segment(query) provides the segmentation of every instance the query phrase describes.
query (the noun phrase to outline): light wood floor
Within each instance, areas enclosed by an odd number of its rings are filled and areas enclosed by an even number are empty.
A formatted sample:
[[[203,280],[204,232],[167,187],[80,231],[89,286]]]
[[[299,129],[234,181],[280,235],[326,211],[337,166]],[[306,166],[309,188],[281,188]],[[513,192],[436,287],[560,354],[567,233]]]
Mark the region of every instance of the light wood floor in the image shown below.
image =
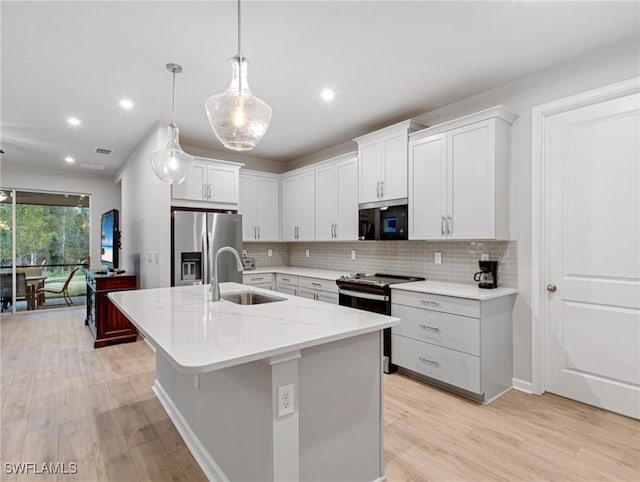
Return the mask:
[[[153,354],[144,341],[94,350],[88,329],[84,326],[82,309],[1,317],[1,338],[0,395],[2,399],[1,480],[29,480],[25,477],[7,476],[5,462],[77,462],[79,473],[72,476],[32,476],[30,480],[117,481],[199,481],[205,478],[151,390],[155,370]],[[385,376],[385,444],[386,474],[389,481],[466,480],[640,480],[640,422],[551,395],[536,397],[513,391],[489,406],[481,406],[400,375]]]

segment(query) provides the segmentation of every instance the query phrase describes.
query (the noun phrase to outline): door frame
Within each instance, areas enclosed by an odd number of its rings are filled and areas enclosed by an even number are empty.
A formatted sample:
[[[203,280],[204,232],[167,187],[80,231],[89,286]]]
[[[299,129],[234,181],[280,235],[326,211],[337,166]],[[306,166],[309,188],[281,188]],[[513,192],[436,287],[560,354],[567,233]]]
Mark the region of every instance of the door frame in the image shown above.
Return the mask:
[[[544,208],[546,167],[544,134],[546,121],[549,116],[597,103],[639,92],[640,88],[640,76],[630,79],[532,107],[532,153],[531,188],[531,332],[532,354],[532,379],[531,392],[538,395],[544,393],[546,385],[545,374],[546,357],[545,352],[546,321],[544,318],[546,298],[544,294],[546,275],[545,270],[545,232],[546,214]]]

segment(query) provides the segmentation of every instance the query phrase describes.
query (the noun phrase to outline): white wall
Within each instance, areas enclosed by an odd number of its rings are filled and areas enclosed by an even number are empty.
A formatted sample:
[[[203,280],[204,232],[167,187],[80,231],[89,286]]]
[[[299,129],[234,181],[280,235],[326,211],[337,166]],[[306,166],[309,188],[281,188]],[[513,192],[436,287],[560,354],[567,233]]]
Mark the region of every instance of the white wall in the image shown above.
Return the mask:
[[[71,166],[66,174],[59,171],[49,171],[41,169],[25,168],[4,163],[2,167],[0,185],[4,188],[14,188],[18,190],[46,191],[73,194],[81,194],[90,195],[90,245],[91,267],[96,268],[100,267],[100,222],[102,213],[115,208],[121,211],[120,194],[120,187],[116,185],[111,177],[99,176],[76,171]]]
[[[234,152],[228,150],[220,151],[208,149],[181,143],[183,150],[189,154],[195,156],[240,163],[244,163],[243,169],[253,170],[278,174],[291,169],[287,163],[276,161],[257,158]],[[212,131],[212,136],[214,136]]]
[[[159,181],[152,169],[149,160],[150,153],[162,147],[166,141],[167,129],[166,124],[156,124],[141,141],[134,151],[124,163],[116,175],[116,180],[121,184],[122,204],[121,226],[122,234],[122,256],[121,266],[128,271],[137,273],[139,289],[170,286],[170,264],[171,260],[170,245],[170,186]],[[153,253],[153,263],[148,262],[148,253]],[[155,259],[155,253],[158,253],[158,264]]]
[[[499,104],[504,105],[519,116],[511,130],[511,164],[510,168],[511,196],[510,202],[511,238],[518,243],[519,294],[514,307],[514,377],[526,382],[531,380],[531,232],[531,110],[534,106],[640,75],[640,47],[633,41],[598,51],[552,69],[521,79],[426,113],[414,118],[417,122],[431,126]],[[291,162],[291,168],[312,164],[318,160],[352,150],[353,146],[349,143],[344,143]]]

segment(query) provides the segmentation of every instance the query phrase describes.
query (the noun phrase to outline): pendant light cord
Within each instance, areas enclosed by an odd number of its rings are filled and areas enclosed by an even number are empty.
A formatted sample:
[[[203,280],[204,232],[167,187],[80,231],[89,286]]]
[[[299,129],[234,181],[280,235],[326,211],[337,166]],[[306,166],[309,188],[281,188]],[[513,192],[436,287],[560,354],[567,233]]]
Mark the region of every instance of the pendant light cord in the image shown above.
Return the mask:
[[[175,118],[175,92],[176,90],[175,85],[176,77],[176,73],[175,68],[172,73],[173,77],[172,88],[172,125],[174,126],[176,125]]]
[[[241,52],[241,4],[240,0],[237,0],[237,22],[238,44],[238,73],[239,71],[238,80],[238,95],[240,96],[242,92],[242,66],[243,58]]]

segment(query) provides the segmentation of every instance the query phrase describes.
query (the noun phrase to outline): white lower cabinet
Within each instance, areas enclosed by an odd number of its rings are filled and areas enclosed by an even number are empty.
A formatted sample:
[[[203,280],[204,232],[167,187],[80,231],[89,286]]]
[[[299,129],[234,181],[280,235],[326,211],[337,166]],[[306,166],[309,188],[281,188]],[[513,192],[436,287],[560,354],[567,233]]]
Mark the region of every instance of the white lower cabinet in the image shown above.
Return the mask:
[[[275,291],[296,296],[298,295],[298,277],[294,276],[277,273],[275,276],[276,280],[276,284]]]
[[[509,390],[512,385],[512,316],[513,296],[503,296],[483,301],[435,294],[404,291],[393,289],[392,294],[392,315],[401,318],[401,324],[392,327],[392,361],[401,368],[446,388],[463,390],[463,394],[487,403]]]
[[[334,304],[338,304],[338,292],[335,280],[329,280],[313,278],[301,277],[299,279],[300,295],[307,298]]]

